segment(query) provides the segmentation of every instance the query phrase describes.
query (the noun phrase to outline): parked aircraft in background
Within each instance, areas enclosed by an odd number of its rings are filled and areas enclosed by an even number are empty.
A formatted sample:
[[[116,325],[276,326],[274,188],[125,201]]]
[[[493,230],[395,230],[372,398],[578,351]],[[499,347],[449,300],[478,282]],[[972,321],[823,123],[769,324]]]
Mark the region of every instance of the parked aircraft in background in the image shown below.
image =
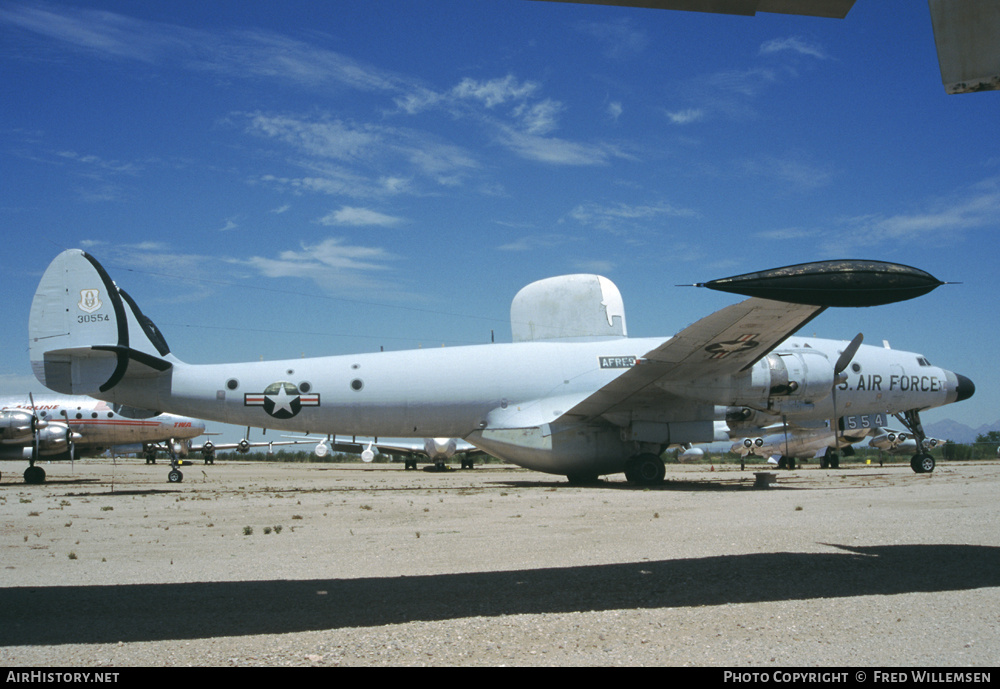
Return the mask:
[[[162,452],[167,453],[171,459],[171,470],[168,475],[168,481],[173,482],[182,482],[183,474],[178,467],[191,463],[180,458],[200,453],[206,465],[214,465],[217,452],[234,451],[241,454],[248,454],[252,449],[266,447],[268,455],[273,454],[273,446],[280,446],[301,444],[309,441],[303,440],[279,441],[250,441],[247,436],[235,443],[215,443],[207,439],[203,444],[199,445],[189,441],[173,441],[162,443],[149,443],[144,446],[143,451],[147,464],[155,464],[157,453]],[[245,435],[249,436],[249,426]]]
[[[318,441],[313,453],[318,457],[325,457],[332,451],[361,455],[362,461],[371,462],[378,454],[403,455],[406,470],[417,469],[418,457],[425,457],[434,464],[434,468],[439,471],[447,470],[446,462],[456,455],[461,455],[461,469],[474,468],[474,457],[488,455],[468,442],[454,438],[425,438],[419,441],[409,442],[399,439],[391,441],[380,441],[376,438],[359,440],[355,437],[348,441],[331,436]]]
[[[914,438],[903,432],[890,429],[877,429],[877,433],[869,442],[869,446],[894,454],[909,454],[917,451],[917,444]],[[924,447],[928,449],[933,449],[939,445],[943,445],[945,441],[937,438],[925,438]]]
[[[919,411],[966,399],[975,392],[972,380],[928,363],[920,354],[844,341],[788,336],[831,306],[873,306],[918,296],[944,284],[922,270],[874,261],[832,261],[794,266],[712,281],[698,286],[751,296],[692,324],[673,337],[627,338],[622,297],[612,282],[595,274],[562,276],[533,283],[517,293],[511,307],[513,343],[242,363],[188,365],[172,354],[162,334],[92,256],[70,249],[56,257],[41,279],[32,304],[29,325],[30,359],[38,381],[57,392],[92,395],[115,402],[169,410],[221,422],[294,431],[397,438],[456,437],[507,462],[581,481],[623,471],[632,483],[661,483],[665,469],[659,454],[666,448],[728,439],[727,414],[738,407],[760,427],[783,421],[802,425],[851,414],[899,413],[910,431],[923,441]],[[935,460],[920,452],[913,460],[929,472]]]
[[[82,396],[42,394],[22,397],[0,398],[0,459],[22,459],[30,463],[23,476],[28,484],[44,483],[45,471],[34,463],[39,459],[59,460],[74,459],[86,453],[100,453],[108,450],[116,454],[141,453],[147,443],[183,443],[206,432],[204,422],[198,419],[157,412]]]
[[[819,458],[821,468],[839,468],[840,453],[851,454],[853,451],[851,446],[870,434],[870,429],[857,429],[834,431],[827,425],[819,428],[788,428],[781,426],[765,429],[765,435],[743,438],[732,445],[731,451],[745,456],[752,455],[765,459],[775,458],[779,468],[795,469],[795,459]]]

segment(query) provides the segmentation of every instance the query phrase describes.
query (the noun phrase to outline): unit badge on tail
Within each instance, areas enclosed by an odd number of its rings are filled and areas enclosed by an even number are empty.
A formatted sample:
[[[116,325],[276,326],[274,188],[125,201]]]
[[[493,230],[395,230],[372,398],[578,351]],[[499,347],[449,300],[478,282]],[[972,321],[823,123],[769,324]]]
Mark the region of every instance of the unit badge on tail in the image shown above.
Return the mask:
[[[87,313],[93,313],[102,307],[103,303],[100,298],[100,290],[96,289],[84,289],[80,291],[80,300],[77,305],[81,310]]]

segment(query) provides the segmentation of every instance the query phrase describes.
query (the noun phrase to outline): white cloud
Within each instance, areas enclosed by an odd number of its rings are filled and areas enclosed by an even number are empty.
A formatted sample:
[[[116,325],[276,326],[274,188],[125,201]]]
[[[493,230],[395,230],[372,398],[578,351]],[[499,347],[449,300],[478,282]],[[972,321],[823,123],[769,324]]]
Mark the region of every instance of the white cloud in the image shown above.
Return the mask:
[[[984,228],[1000,230],[1000,178],[991,178],[948,197],[934,200],[923,210],[899,213],[892,215],[872,214],[849,219],[846,224],[850,227],[850,239],[853,243],[866,246],[917,241],[934,244],[954,241],[966,231]]]
[[[531,105],[524,104],[514,110],[513,114],[527,134],[545,135],[557,127],[556,116],[564,109],[562,104],[548,98],[538,103]]]
[[[247,116],[248,132],[288,145],[308,158],[296,162],[299,166],[317,174],[299,178],[281,177],[282,183],[300,190],[363,197],[418,192],[412,181],[417,176],[443,186],[454,186],[463,183],[466,175],[481,166],[475,157],[466,149],[439,139],[433,135],[405,128],[357,124],[320,116],[311,118],[255,113]],[[278,182],[279,176],[266,175],[261,178],[269,182]],[[368,169],[369,176],[353,169],[358,167]],[[335,161],[344,165],[334,165],[328,161]]]
[[[664,203],[660,203],[649,205],[632,205],[621,203],[610,205],[595,203],[586,203],[578,206],[571,211],[570,217],[584,224],[601,226],[620,221],[645,220],[664,216],[694,218],[700,215],[692,209],[680,208]]]
[[[331,226],[338,225],[361,226],[376,226],[387,227],[397,225],[404,221],[400,218],[387,215],[365,208],[343,206],[339,210],[333,211],[319,220],[320,224]]]
[[[830,59],[823,47],[817,44],[798,37],[790,37],[786,38],[769,40],[760,46],[759,54],[773,54],[785,51],[791,51],[799,54],[822,59]]]
[[[510,127],[502,127],[500,133],[500,142],[521,157],[543,163],[559,165],[586,166],[607,164],[612,158],[635,159],[615,146],[603,144],[586,144],[553,137],[539,136],[522,132]]]
[[[497,250],[516,252],[534,251],[564,245],[570,243],[582,241],[582,238],[576,237],[570,235],[549,233],[547,234],[534,234],[525,236],[499,246]]]
[[[668,118],[672,123],[681,125],[695,122],[704,118],[704,110],[697,108],[691,108],[679,111],[667,111],[666,114]]]
[[[538,84],[534,82],[519,83],[513,75],[508,75],[504,78],[485,81],[479,81],[469,78],[464,79],[451,91],[451,95],[459,99],[471,99],[481,102],[485,107],[490,108],[512,101],[523,101],[532,95],[540,88]]]
[[[344,238],[330,237],[316,244],[308,245],[303,243],[299,251],[288,250],[280,252],[277,258],[271,258],[255,256],[240,262],[255,267],[263,276],[275,278],[292,277],[319,280],[332,270],[360,272],[387,270],[385,262],[394,258],[380,247],[368,247],[345,244]]]

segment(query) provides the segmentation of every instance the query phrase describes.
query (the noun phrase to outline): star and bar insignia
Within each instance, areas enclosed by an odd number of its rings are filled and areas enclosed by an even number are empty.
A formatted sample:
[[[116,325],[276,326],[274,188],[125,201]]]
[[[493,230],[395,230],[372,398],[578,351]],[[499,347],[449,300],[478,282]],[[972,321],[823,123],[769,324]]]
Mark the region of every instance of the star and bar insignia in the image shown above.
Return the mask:
[[[712,355],[710,359],[721,359],[735,353],[745,351],[759,346],[759,342],[756,341],[757,334],[747,334],[735,340],[722,342],[715,342],[705,347],[705,351]]]
[[[249,407],[254,406],[262,406],[265,412],[272,417],[280,419],[287,419],[296,416],[303,407],[320,406],[320,397],[319,393],[311,394],[302,394],[295,385],[289,382],[277,382],[270,385],[261,393],[244,393],[244,405]]]

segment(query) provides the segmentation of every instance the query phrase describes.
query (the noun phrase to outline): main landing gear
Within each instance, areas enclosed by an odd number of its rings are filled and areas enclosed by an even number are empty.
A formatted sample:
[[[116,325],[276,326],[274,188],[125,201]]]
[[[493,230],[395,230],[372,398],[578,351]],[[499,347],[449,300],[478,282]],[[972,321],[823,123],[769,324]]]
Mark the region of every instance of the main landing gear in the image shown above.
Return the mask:
[[[894,416],[908,429],[914,438],[918,449],[916,454],[912,457],[910,464],[912,470],[916,473],[932,473],[936,465],[934,458],[926,451],[925,444],[926,437],[920,421],[918,410],[905,411],[902,417],[898,414]]]
[[[34,460],[31,460],[30,466],[23,473],[25,483],[31,485],[39,485],[45,483],[46,473],[42,468],[34,465]]]
[[[629,459],[626,463],[624,473],[629,483],[646,486],[659,485],[665,479],[665,466],[662,460],[658,455],[651,453],[643,453]]]

